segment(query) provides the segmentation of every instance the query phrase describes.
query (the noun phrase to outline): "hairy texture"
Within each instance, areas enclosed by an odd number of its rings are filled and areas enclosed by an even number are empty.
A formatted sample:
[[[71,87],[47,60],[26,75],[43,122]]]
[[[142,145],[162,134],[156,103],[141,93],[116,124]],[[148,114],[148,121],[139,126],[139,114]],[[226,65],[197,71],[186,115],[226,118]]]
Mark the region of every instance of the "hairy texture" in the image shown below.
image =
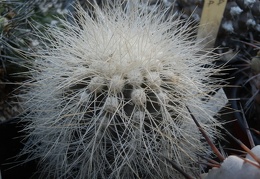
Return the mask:
[[[31,72],[31,80],[24,86],[23,103],[26,114],[23,120],[29,121],[29,125],[25,129],[28,133],[28,141],[23,153],[30,153],[33,158],[41,157],[43,177],[88,179],[106,178],[180,178],[178,174],[164,158],[172,160],[189,173],[200,171],[196,163],[197,154],[208,152],[207,144],[201,141],[201,137],[187,109],[189,107],[212,138],[216,136],[216,127],[221,125],[212,117],[214,113],[207,108],[206,101],[211,98],[209,94],[219,87],[218,80],[210,76],[219,74],[212,63],[215,58],[211,52],[202,52],[203,46],[191,36],[192,31],[188,24],[178,19],[165,18],[166,11],[155,7],[147,9],[147,5],[138,6],[132,1],[126,2],[122,5],[117,1],[106,5],[101,9],[96,5],[87,12],[77,6],[77,17],[72,17],[74,24],[62,20],[62,28],[56,27],[48,29],[48,34],[42,37],[45,47],[38,50]]]

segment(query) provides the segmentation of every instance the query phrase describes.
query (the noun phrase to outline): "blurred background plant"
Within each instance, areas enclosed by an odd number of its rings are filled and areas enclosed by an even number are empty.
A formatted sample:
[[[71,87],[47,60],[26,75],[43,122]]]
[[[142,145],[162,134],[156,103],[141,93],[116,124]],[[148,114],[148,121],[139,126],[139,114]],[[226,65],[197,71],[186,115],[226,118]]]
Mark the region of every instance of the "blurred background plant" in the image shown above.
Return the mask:
[[[32,34],[33,28],[40,30],[48,25],[59,25],[56,17],[60,17],[66,13],[68,7],[64,4],[68,4],[67,1],[59,0],[51,0],[53,1],[45,0],[44,1],[38,0],[1,0],[0,3],[0,144],[0,169],[3,178],[29,178],[33,172],[38,162],[33,161],[25,165],[20,165],[11,170],[9,169],[16,165],[16,159],[12,157],[17,155],[22,147],[21,138],[24,134],[19,132],[22,128],[22,126],[16,122],[16,117],[21,113],[21,109],[17,102],[18,100],[16,96],[20,92],[19,87],[26,78],[23,77],[25,76],[17,75],[27,71],[24,65],[30,58],[26,57],[26,53],[35,50],[35,47],[39,45],[38,38]],[[23,172],[25,170],[28,172]]]
[[[234,88],[230,96],[238,99],[231,102],[232,106],[235,109],[240,110],[234,113],[234,114],[239,124],[246,133],[250,132],[254,141],[256,145],[260,145],[260,140],[259,135],[255,130],[260,130],[260,92],[259,94],[260,86],[260,55],[259,51],[258,51],[256,55],[247,59],[245,59],[239,64],[233,66],[240,66],[239,70],[234,73],[235,81],[235,85],[240,86]],[[259,50],[257,47],[255,50]]]
[[[42,1],[38,0],[5,0],[0,2],[0,73],[0,122],[2,122],[12,118],[20,113],[19,106],[13,103],[17,100],[11,96],[20,91],[18,89],[15,93],[11,93],[15,89],[17,89],[21,82],[26,79],[20,75],[16,75],[16,74],[27,71],[25,67],[23,67],[23,63],[26,63],[25,52],[29,52],[35,50],[34,47],[39,45],[38,39],[32,34],[33,28],[35,28],[40,31],[46,26],[51,25],[58,25],[57,17],[60,17],[68,12],[66,4],[70,4],[65,1],[59,0],[46,0]]]
[[[29,41],[28,37],[28,33],[30,32],[28,28],[27,19],[31,16],[32,10],[31,4],[26,3],[13,2],[5,1],[0,3],[0,30],[1,34],[0,43],[0,78],[1,82],[0,87],[1,92],[0,93],[0,118],[2,122],[6,120],[11,118],[19,112],[15,109],[11,103],[10,96],[10,92],[15,88],[17,80],[13,78],[12,74],[20,71],[20,67],[17,66],[17,64],[21,58],[19,58],[19,54],[12,48],[16,48],[25,50]]]

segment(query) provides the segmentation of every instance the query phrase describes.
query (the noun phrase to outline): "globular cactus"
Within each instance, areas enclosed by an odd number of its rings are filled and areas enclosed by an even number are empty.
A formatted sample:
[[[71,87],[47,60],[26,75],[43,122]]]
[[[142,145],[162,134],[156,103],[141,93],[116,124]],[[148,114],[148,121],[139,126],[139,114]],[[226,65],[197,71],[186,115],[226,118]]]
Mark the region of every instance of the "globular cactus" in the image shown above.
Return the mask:
[[[175,178],[181,177],[164,158],[173,161],[180,166],[188,173],[200,171],[196,163],[197,154],[205,153],[210,151],[205,143],[201,141],[201,136],[187,109],[191,109],[194,115],[199,116],[198,120],[213,139],[217,134],[216,127],[221,125],[213,117],[214,113],[206,104],[211,92],[215,91],[219,86],[219,81],[216,77],[219,72],[212,63],[216,56],[211,52],[205,52],[202,45],[199,41],[195,41],[189,24],[170,16],[163,16],[167,11],[156,7],[147,9],[145,5],[139,6],[133,1],[127,1],[122,4],[118,1],[105,4],[100,9],[96,4],[88,11],[83,10],[80,6],[76,7],[77,17],[70,17],[75,20],[74,24],[61,19],[62,27],[53,27],[48,29],[48,34],[42,37],[44,46],[33,55],[37,58],[32,62],[31,71],[31,79],[24,87],[24,93],[20,96],[25,110],[23,121],[30,122],[25,128],[28,136],[23,153],[31,153],[31,159],[40,158],[42,167],[41,171],[44,178],[121,178]]]
[[[253,148],[252,148],[250,152],[252,152],[251,155],[247,152],[246,158],[244,158],[233,155],[228,156],[219,167],[214,167],[210,169],[208,173],[202,175],[201,178],[206,179],[213,179],[211,178],[218,179],[228,178],[232,179],[239,178],[243,179],[246,178],[254,179],[258,179],[260,175],[260,167],[259,162],[260,150],[260,146],[258,145]],[[254,158],[251,156],[252,154],[258,158]]]

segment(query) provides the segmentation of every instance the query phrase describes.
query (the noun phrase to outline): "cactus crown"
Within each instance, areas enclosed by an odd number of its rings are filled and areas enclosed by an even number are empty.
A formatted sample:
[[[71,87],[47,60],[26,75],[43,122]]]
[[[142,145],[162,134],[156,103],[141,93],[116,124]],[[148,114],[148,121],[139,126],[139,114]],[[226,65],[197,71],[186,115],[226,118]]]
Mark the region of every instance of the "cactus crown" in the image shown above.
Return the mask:
[[[145,4],[143,8],[128,0],[123,5],[116,1],[105,5],[102,9],[93,4],[94,11],[86,11],[77,5],[77,16],[73,18],[76,23],[72,24],[65,20],[61,20],[63,28],[53,27],[48,30],[48,35],[41,38],[45,41],[45,47],[39,50],[36,55],[37,59],[33,61],[32,80],[33,85],[25,85],[22,104],[27,110],[24,119],[30,122],[26,129],[29,139],[23,152],[32,152],[35,157],[41,157],[43,161],[43,173],[59,178],[172,178],[179,176],[170,165],[165,161],[164,157],[174,161],[181,166],[188,172],[194,171],[196,155],[208,151],[207,145],[200,141],[201,137],[185,106],[189,106],[195,115],[199,115],[199,122],[204,126],[212,138],[216,133],[215,127],[219,125],[212,116],[212,112],[205,106],[208,94],[216,89],[218,80],[210,77],[218,72],[212,63],[214,59],[211,52],[202,53],[203,46],[197,41],[192,40],[189,24],[170,17],[164,19],[166,11],[156,8],[148,9]]]

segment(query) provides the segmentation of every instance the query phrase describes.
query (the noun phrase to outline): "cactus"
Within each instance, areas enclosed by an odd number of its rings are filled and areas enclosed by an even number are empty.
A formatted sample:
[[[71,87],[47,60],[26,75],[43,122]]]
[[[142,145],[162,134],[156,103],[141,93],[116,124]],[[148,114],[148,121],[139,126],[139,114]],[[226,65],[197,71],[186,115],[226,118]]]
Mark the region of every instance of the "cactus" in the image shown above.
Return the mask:
[[[195,29],[191,27],[191,23],[169,16],[165,18],[164,14],[169,13],[157,6],[148,9],[146,5],[139,6],[133,1],[105,3],[101,9],[96,4],[88,11],[83,10],[80,6],[76,6],[77,17],[71,16],[75,23],[60,19],[63,27],[53,27],[47,28],[47,35],[40,34],[43,46],[32,54],[35,58],[30,66],[30,80],[24,84],[21,104],[24,108],[24,116],[22,120],[29,123],[25,127],[28,137],[22,154],[31,153],[29,160],[40,157],[42,177],[69,178],[174,178],[181,177],[164,158],[171,160],[179,165],[188,173],[199,173],[199,168],[196,162],[197,154],[206,153],[210,151],[205,142],[201,141],[201,136],[194,123],[187,108],[191,109],[194,115],[199,116],[198,120],[205,129],[211,138],[218,137],[216,127],[222,125],[213,117],[214,113],[206,104],[211,95],[220,85],[217,76],[220,70],[216,68],[213,63],[217,56],[211,51],[205,51],[200,41],[195,41],[192,35]]]

